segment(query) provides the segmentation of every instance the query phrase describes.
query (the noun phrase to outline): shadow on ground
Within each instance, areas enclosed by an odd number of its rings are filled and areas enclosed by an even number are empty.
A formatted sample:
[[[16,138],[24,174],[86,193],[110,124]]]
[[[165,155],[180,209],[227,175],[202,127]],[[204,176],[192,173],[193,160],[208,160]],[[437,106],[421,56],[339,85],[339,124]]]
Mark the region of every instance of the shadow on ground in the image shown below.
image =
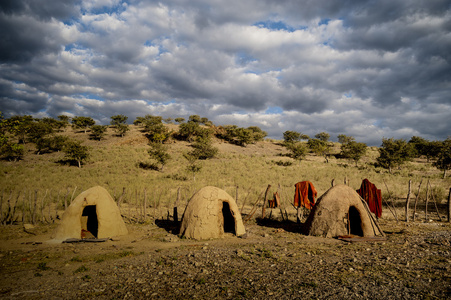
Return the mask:
[[[260,218],[256,218],[256,223],[260,226],[261,226],[278,229],[280,228],[286,231],[286,232],[297,233],[301,233],[303,232],[304,224],[299,224],[293,221],[283,221],[265,218],[264,219]]]
[[[166,220],[164,219],[158,220],[159,219],[155,220],[155,224],[159,227],[164,229],[169,233],[176,235],[178,235],[180,231],[180,222],[178,222],[171,220]]]

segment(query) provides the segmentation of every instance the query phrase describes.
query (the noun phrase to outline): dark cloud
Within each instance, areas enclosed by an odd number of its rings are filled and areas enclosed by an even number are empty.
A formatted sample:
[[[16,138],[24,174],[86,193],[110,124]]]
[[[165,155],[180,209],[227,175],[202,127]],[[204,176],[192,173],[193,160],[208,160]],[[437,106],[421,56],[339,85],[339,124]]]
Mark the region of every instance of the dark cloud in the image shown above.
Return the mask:
[[[280,138],[285,130],[295,130],[311,135],[327,130],[333,136],[344,133],[364,142],[379,145],[382,137],[407,137],[414,134],[431,139],[444,139],[449,133],[451,104],[449,100],[451,76],[451,10],[449,0],[422,1],[383,0],[379,1],[282,0],[278,1],[222,1],[192,0],[188,5],[183,0],[157,1],[55,1],[8,1],[0,2],[0,68],[0,109],[5,115],[18,114],[48,115],[55,117],[60,114],[87,115],[107,124],[111,115],[122,113],[132,119],[139,115],[154,114],[171,117],[199,114],[217,123],[260,126],[273,137]],[[283,112],[267,113],[269,107],[279,107]]]

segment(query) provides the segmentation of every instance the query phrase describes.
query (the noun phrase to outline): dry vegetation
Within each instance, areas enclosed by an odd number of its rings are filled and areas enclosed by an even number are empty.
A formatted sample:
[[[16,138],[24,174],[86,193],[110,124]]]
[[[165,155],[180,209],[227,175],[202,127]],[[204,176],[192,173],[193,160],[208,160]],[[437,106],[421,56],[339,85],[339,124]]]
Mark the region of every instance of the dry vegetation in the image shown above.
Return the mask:
[[[275,162],[292,160],[278,141],[266,141],[244,147],[215,142],[219,152],[216,158],[204,161],[195,181],[186,170],[187,163],[182,154],[190,149],[189,143],[177,141],[169,144],[171,157],[163,172],[140,169],[137,164],[149,161],[147,140],[137,126],[133,126],[124,138],[117,137],[109,130],[105,139],[100,141],[89,140],[87,134],[67,130],[64,134],[84,141],[90,148],[91,158],[82,168],[57,164],[63,153],[35,155],[33,145],[27,145],[27,152],[23,160],[15,163],[0,161],[0,196],[2,200],[2,218],[15,209],[14,224],[0,225],[0,297],[5,299],[72,298],[96,297],[106,299],[122,298],[189,299],[300,298],[445,299],[451,294],[451,226],[444,219],[451,178],[442,179],[442,173],[423,160],[411,162],[391,174],[372,165],[378,154],[377,148],[371,148],[356,169],[354,163],[332,158],[327,164],[323,158],[310,155],[301,162],[296,161],[290,166],[280,166]],[[308,237],[299,234],[295,222],[295,211],[291,204],[295,183],[304,180],[312,181],[321,196],[330,186],[332,179],[341,184],[346,177],[351,187],[358,189],[363,178],[367,178],[382,189],[384,199],[381,225],[388,237],[387,241],[376,243],[346,243],[338,240]],[[281,222],[278,209],[273,211],[272,221],[259,221],[260,207],[252,220],[246,224],[247,238],[241,239],[230,236],[218,240],[199,242],[178,239],[172,223],[166,220],[174,205],[179,187],[181,192],[180,216],[189,197],[202,186],[211,185],[222,188],[235,198],[244,216],[251,210],[253,203],[262,196],[268,184],[272,185],[271,192],[279,190],[284,208],[288,211],[290,222]],[[122,195],[121,210],[130,232],[129,236],[103,243],[65,244],[47,244],[65,205],[82,191],[96,185],[104,186],[117,201]],[[415,222],[404,222],[404,206],[409,180],[412,180],[412,211],[419,182],[423,180]],[[436,215],[434,201],[430,201],[429,216],[424,220],[425,186],[429,179],[442,219]],[[399,222],[395,221],[386,203],[395,205]],[[24,229],[22,222],[31,223],[34,218],[36,225]],[[146,217],[142,206],[147,199]]]

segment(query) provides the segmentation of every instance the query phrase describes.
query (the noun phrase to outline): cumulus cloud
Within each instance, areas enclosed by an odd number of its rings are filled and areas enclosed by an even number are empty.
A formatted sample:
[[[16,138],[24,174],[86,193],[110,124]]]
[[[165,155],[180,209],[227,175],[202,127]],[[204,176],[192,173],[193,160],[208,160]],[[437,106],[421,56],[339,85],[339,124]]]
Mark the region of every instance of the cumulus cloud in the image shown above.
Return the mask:
[[[423,1],[419,0],[345,1],[316,0],[302,2],[291,0],[212,1],[202,0],[185,1],[95,0],[84,1],[9,0],[0,2],[0,43],[0,110],[6,117],[18,114],[55,117],[60,114],[92,116],[97,122],[108,123],[111,115],[126,114],[131,122],[138,116],[150,114],[166,117],[187,117],[192,114],[205,116],[217,124],[236,124],[240,126],[259,126],[275,138],[280,138],[285,130],[296,130],[312,136],[321,131],[328,131],[334,139],[338,134],[346,134],[373,145],[379,145],[382,137],[408,138],[417,135],[430,139],[445,139],[449,133],[451,115],[450,90],[451,6],[447,0]]]

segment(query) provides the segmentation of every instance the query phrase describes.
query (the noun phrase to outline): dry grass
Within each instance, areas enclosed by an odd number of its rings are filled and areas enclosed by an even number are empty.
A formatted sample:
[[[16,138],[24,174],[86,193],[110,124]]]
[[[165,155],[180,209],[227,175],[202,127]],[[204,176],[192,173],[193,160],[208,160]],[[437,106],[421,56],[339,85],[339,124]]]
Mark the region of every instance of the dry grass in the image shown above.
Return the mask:
[[[312,181],[321,196],[331,185],[331,181],[335,178],[335,183],[342,183],[346,177],[351,187],[358,189],[362,180],[367,178],[383,191],[384,196],[388,201],[404,199],[407,195],[408,181],[412,180],[412,192],[417,191],[419,182],[423,179],[423,188],[430,181],[438,202],[444,203],[451,185],[451,178],[441,179],[441,173],[424,160],[418,160],[407,164],[390,175],[387,170],[376,168],[373,165],[378,154],[377,148],[372,147],[356,168],[352,162],[331,158],[328,164],[324,162],[324,158],[309,154],[301,163],[286,156],[287,152],[278,141],[266,141],[244,147],[237,146],[217,141],[214,146],[218,148],[219,152],[216,158],[201,162],[202,169],[196,176],[194,182],[192,175],[186,171],[188,163],[182,154],[190,150],[187,142],[174,141],[169,145],[172,158],[164,168],[164,172],[145,170],[138,167],[139,162],[149,162],[147,139],[137,126],[131,126],[131,129],[124,138],[116,137],[110,128],[104,140],[96,141],[88,139],[88,134],[80,133],[68,129],[63,134],[83,141],[90,148],[91,158],[82,168],[58,164],[57,161],[64,157],[62,153],[35,155],[33,144],[26,145],[27,152],[23,160],[15,163],[0,160],[0,196],[2,200],[2,216],[6,215],[8,209],[16,207],[17,218],[23,212],[31,220],[34,210],[40,221],[45,215],[47,220],[63,209],[65,200],[69,202],[81,192],[93,186],[98,185],[105,187],[115,199],[119,198],[125,188],[122,211],[131,218],[139,219],[143,212],[142,206],[146,196],[148,207],[147,213],[154,217],[164,217],[170,211],[177,197],[177,191],[180,187],[182,199],[178,206],[182,207],[195,191],[206,185],[216,186],[225,190],[234,197],[238,194],[238,205],[242,207],[244,200],[246,205],[245,213],[264,191],[269,183],[272,187],[270,195],[278,189],[287,209],[292,209],[290,204],[293,196],[295,183],[304,180]],[[286,167],[277,165],[276,161],[293,161],[292,165]],[[335,145],[334,151],[339,153],[339,145]],[[425,198],[423,190],[419,197]],[[402,214],[402,204],[399,209]],[[176,130],[176,125],[171,129]]]

